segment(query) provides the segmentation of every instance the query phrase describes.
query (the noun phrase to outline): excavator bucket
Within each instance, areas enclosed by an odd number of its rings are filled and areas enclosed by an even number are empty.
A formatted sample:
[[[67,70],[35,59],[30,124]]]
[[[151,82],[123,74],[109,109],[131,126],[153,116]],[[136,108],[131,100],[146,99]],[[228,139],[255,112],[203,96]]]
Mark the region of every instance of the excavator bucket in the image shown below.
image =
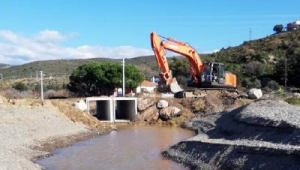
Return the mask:
[[[171,78],[167,80],[170,82],[166,83],[168,82],[163,82],[158,85],[158,91],[162,93],[171,93],[176,94],[176,93],[184,91],[179,85],[176,79],[177,78]]]
[[[175,77],[174,79],[173,77],[172,81],[169,86],[170,90],[173,94],[180,92],[184,91],[183,90],[179,85]]]

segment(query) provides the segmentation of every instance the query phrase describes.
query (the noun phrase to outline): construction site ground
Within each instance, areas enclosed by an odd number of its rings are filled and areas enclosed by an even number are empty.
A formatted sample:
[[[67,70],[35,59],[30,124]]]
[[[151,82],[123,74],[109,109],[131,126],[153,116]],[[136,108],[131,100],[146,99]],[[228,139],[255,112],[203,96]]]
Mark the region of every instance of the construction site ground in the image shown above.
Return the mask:
[[[158,124],[169,125],[178,125],[193,130],[198,134],[195,137],[179,143],[162,152],[164,156],[191,169],[217,170],[222,169],[300,169],[299,156],[300,144],[300,107],[291,105],[273,95],[264,95],[260,100],[252,100],[245,98],[241,98],[238,94],[225,91],[210,90],[200,92],[202,97],[194,98],[172,99],[163,99],[168,101],[170,106],[175,106],[183,110],[183,116],[166,121],[157,121]]]
[[[128,124],[146,124],[183,126],[199,133],[196,137],[187,141],[183,141],[164,152],[165,156],[192,169],[233,169],[246,169],[252,166],[257,168],[262,167],[262,169],[270,166],[274,157],[283,158],[284,163],[282,165],[287,167],[287,161],[292,161],[291,169],[298,168],[298,145],[298,124],[294,122],[298,120],[296,112],[300,113],[297,107],[291,106],[281,101],[273,100],[269,101],[268,97],[258,101],[241,98],[236,94],[223,91],[205,91],[203,97],[178,99],[172,98],[166,98],[170,106],[176,106],[182,110],[182,115],[171,120],[167,121],[158,120],[154,121],[146,122],[139,119]],[[71,106],[73,103],[79,100],[78,98],[57,100],[46,100],[42,101],[38,99],[10,99],[0,96],[0,114],[1,118],[0,125],[0,135],[1,145],[0,164],[3,169],[42,169],[31,161],[50,154],[52,149],[69,145],[76,141],[107,133],[112,130],[111,124],[103,124],[93,116],[89,114],[78,110]],[[292,113],[292,117],[288,116],[280,117],[281,113],[288,115]],[[269,115],[271,112],[274,115],[266,118],[260,115]],[[276,141],[271,140],[272,135],[276,137]],[[154,101],[162,99],[155,96]],[[248,155],[259,155],[259,157],[252,157]],[[254,109],[249,111],[249,107],[254,107]],[[283,166],[271,167],[277,169]],[[140,117],[144,112],[139,112]],[[258,116],[253,113],[261,113]],[[153,105],[148,108],[155,108]],[[262,160],[262,156],[267,157]],[[276,112],[277,108],[281,110]],[[289,108],[291,110],[283,110]],[[264,110],[262,113],[260,109]],[[258,159],[262,161],[255,161]]]

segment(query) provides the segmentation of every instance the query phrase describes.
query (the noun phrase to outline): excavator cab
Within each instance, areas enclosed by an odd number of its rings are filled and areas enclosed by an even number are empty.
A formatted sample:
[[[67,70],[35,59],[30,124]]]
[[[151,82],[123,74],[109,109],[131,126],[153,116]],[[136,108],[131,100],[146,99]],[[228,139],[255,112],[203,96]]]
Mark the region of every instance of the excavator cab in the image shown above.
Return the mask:
[[[229,72],[227,72],[226,73],[225,68],[223,63],[213,62],[209,62],[211,63],[204,63],[203,70],[203,71],[200,78],[198,79],[200,80],[199,85],[201,87],[208,87],[206,88],[215,87],[223,88],[226,87],[236,87],[236,76]]]

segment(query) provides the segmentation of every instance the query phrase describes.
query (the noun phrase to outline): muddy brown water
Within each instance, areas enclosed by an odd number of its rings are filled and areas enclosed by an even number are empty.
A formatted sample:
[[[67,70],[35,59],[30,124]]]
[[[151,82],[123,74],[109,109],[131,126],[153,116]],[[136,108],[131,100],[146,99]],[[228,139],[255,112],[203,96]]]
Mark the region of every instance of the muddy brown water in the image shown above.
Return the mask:
[[[49,170],[76,169],[103,170],[150,170],[148,169],[157,170],[184,170],[186,168],[161,156],[161,152],[172,145],[195,135],[195,133],[184,129],[173,127],[140,126],[130,126],[117,131],[114,131],[108,134],[84,141],[76,143],[69,147],[55,150],[53,156],[36,161],[37,163]]]

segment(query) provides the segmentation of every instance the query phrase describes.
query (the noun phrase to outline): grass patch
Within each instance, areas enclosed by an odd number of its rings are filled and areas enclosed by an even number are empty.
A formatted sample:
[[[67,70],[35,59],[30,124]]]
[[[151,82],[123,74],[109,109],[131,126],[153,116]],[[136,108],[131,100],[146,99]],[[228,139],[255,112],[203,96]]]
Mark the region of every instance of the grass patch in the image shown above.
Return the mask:
[[[300,98],[294,97],[290,97],[283,100],[290,104],[295,105],[299,105],[300,107]]]

